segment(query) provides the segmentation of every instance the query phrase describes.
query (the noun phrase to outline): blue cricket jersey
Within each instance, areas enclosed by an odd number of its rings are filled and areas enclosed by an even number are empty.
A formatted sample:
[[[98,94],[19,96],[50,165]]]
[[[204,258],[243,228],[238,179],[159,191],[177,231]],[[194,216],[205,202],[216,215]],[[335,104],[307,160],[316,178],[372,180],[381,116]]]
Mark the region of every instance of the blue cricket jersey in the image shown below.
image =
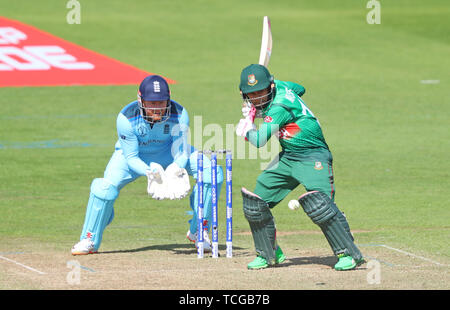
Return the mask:
[[[117,118],[117,126],[118,140],[115,145],[115,150],[122,150],[128,165],[131,170],[140,175],[145,176],[149,166],[143,159],[156,156],[167,157],[171,156],[176,163],[182,168],[185,168],[189,157],[189,149],[187,143],[187,134],[189,126],[189,119],[187,111],[179,104],[171,99],[170,118],[164,122],[156,122],[152,126],[143,119],[140,112],[138,101],[137,100],[130,103],[121,110]]]

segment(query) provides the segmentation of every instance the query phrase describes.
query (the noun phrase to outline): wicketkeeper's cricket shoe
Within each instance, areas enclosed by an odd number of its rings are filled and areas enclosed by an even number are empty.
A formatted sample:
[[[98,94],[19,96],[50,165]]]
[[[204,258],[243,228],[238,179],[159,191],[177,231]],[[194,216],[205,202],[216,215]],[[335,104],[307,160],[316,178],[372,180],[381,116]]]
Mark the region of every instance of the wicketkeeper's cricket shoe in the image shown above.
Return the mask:
[[[351,256],[343,254],[339,254],[341,255],[338,255],[338,261],[335,266],[334,265],[335,270],[340,271],[351,270],[364,263],[364,259],[362,258],[356,261]]]
[[[269,265],[264,257],[260,256],[257,256],[254,260],[247,265],[247,268],[253,270],[267,268]],[[279,246],[278,246],[275,252],[275,263],[278,264],[284,262],[286,259],[286,257]]]
[[[204,250],[204,252],[211,252],[212,250],[212,244],[209,238],[207,230],[204,230],[203,238],[204,240],[203,244]],[[193,234],[188,229],[187,236],[188,240],[194,243],[195,243],[195,247],[198,248],[197,243],[198,245],[198,240],[197,233]]]
[[[97,251],[94,247],[94,244],[92,240],[88,238],[84,238],[86,239],[83,239],[73,246],[71,251],[72,255],[85,255],[97,253]]]

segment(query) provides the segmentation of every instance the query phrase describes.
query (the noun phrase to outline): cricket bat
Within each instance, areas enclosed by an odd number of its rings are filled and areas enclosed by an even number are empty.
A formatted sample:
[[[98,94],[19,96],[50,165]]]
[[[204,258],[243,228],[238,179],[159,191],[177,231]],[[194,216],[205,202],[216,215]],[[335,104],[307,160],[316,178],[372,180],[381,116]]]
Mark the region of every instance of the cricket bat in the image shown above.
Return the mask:
[[[272,42],[271,25],[270,20],[268,16],[265,16],[263,22],[263,27],[262,38],[260,54],[259,60],[259,64],[264,66],[266,67],[268,66],[272,51]]]

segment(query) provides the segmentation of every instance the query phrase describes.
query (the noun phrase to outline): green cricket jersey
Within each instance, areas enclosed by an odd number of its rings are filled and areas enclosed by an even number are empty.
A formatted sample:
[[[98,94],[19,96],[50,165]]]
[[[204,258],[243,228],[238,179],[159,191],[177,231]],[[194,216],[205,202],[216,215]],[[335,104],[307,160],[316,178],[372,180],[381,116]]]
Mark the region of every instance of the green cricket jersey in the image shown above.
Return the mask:
[[[298,84],[291,82],[275,80],[275,96],[272,102],[266,109],[262,111],[263,123],[258,130],[252,130],[247,133],[246,137],[248,141],[257,147],[263,147],[274,133],[278,136],[284,155],[288,158],[295,160],[323,161],[332,162],[332,157],[325,139],[319,122],[311,111],[300,97],[304,94],[305,88]]]

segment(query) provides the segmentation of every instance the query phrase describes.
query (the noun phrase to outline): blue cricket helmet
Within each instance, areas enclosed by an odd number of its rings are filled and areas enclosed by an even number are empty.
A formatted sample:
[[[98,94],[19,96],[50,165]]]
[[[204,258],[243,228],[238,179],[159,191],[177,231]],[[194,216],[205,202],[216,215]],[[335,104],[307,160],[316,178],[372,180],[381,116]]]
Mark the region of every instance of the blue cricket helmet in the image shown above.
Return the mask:
[[[142,101],[161,101],[170,100],[170,92],[168,83],[165,79],[158,75],[152,75],[146,77],[141,83],[139,89],[139,94]]]
[[[156,122],[162,122],[167,120],[170,116],[171,105],[170,92],[169,85],[165,79],[158,75],[152,75],[146,77],[141,83],[139,87],[138,94],[138,101],[142,116],[144,120],[152,124]],[[143,101],[166,101],[167,103],[165,110],[161,118],[159,112],[157,117],[153,117],[152,114],[156,112],[161,110],[161,108],[144,107]]]

